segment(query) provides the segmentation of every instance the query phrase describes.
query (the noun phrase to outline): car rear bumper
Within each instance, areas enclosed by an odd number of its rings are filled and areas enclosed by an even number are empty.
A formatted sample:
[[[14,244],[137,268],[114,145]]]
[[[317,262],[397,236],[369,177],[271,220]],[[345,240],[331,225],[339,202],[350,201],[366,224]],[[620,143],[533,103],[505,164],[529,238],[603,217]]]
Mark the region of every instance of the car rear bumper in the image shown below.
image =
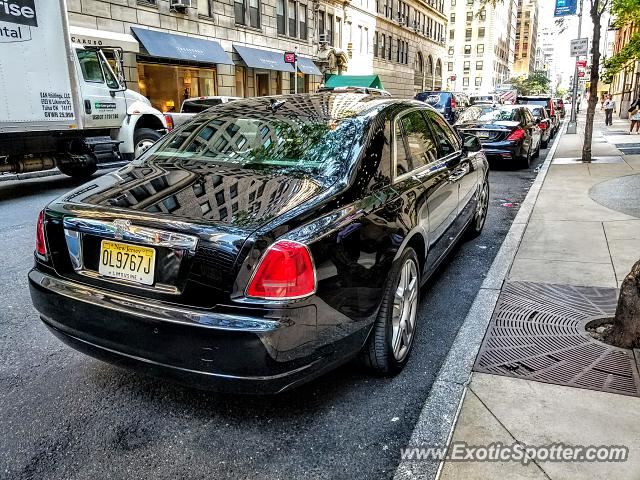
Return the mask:
[[[277,393],[315,377],[344,360],[321,356],[316,349],[316,306],[311,304],[299,307],[271,309],[228,308],[224,311],[196,310],[97,289],[65,280],[34,269],[28,273],[32,300],[43,321],[56,336],[73,348],[105,361],[200,388],[237,393]]]
[[[483,150],[489,159],[513,159],[521,157],[522,148],[521,144],[516,144],[512,142],[502,141],[504,142],[492,142],[482,143]]]

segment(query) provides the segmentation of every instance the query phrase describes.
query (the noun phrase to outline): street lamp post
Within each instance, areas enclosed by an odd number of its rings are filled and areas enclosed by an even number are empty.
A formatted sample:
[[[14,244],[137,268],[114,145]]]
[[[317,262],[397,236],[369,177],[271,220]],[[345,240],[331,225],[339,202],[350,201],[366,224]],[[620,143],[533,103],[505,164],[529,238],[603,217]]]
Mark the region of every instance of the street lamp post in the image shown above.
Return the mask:
[[[578,66],[579,56],[576,56],[575,61],[573,84],[572,105],[570,120],[567,126],[566,134],[577,134],[577,111],[578,81],[579,83],[578,74]],[[583,8],[583,4],[584,0],[580,0],[580,8],[578,17],[579,21],[578,28],[578,39],[582,38],[581,37],[581,32]]]

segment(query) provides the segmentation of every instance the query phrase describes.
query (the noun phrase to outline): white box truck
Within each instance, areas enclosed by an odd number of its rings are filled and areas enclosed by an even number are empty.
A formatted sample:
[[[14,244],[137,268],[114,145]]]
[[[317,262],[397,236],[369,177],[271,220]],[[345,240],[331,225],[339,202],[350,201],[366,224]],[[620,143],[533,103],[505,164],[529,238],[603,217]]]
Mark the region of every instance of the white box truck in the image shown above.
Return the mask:
[[[0,173],[25,173],[58,167],[63,173],[73,176],[87,176],[96,171],[99,161],[113,161],[114,157],[126,160],[134,159],[166,132],[166,122],[162,113],[152,107],[148,100],[136,92],[127,89],[124,80],[121,49],[103,46],[91,47],[72,43],[69,33],[65,0],[0,0]]]

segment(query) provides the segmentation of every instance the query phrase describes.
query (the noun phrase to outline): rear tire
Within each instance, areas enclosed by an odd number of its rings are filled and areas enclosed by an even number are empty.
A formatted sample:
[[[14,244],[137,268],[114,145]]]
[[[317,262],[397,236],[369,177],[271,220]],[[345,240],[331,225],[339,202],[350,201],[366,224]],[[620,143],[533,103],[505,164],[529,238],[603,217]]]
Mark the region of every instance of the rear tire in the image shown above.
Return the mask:
[[[529,149],[525,157],[522,157],[520,160],[519,165],[521,169],[526,169],[530,168],[531,162],[531,150]]]
[[[94,174],[97,170],[97,162],[93,159],[86,158],[88,159],[85,161],[74,161],[60,162],[57,166],[61,173],[74,178],[87,178]]]
[[[489,184],[488,179],[486,177],[481,189],[473,218],[468,227],[466,232],[465,232],[468,239],[472,239],[478,237],[482,232],[486,219],[489,203]]]
[[[360,354],[360,362],[370,371],[384,375],[394,375],[400,372],[407,363],[413,343],[417,322],[417,312],[420,289],[420,274],[418,258],[414,250],[408,246],[398,261],[391,271],[384,287],[382,304],[370,335]]]

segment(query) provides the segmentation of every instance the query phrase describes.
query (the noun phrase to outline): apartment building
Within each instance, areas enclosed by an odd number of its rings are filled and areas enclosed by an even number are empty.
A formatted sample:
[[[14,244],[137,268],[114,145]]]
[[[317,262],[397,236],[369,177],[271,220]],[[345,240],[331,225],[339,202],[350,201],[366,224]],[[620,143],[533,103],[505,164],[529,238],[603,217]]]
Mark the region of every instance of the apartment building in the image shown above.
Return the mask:
[[[609,86],[609,93],[611,93],[618,106],[617,113],[622,118],[629,118],[628,108],[631,102],[640,97],[640,59],[633,58],[629,60],[619,72],[613,76],[612,82]],[[640,25],[630,23],[615,29],[615,38],[613,44],[613,54],[615,55],[630,42],[632,36],[640,31]]]
[[[510,78],[514,57],[514,35],[516,20],[517,0],[507,0],[497,3],[494,9],[489,3],[484,5],[474,0],[445,0],[447,4],[447,13],[449,21],[446,70],[447,89],[477,93],[485,93],[494,91],[496,87]]]
[[[67,0],[72,39],[79,44],[121,47],[124,52],[125,74],[128,86],[149,98],[154,106],[163,111],[178,109],[185,98],[207,95],[224,95],[245,97],[290,93],[297,81],[299,92],[314,92],[329,74],[379,75],[385,88],[395,95],[412,95],[423,86],[441,78],[446,22],[443,0],[355,0],[348,2],[333,0]],[[298,51],[298,72],[284,61],[283,52]]]
[[[517,76],[526,76],[536,70],[535,66],[538,20],[538,5],[537,0],[519,0],[517,13],[516,34],[514,73]]]

